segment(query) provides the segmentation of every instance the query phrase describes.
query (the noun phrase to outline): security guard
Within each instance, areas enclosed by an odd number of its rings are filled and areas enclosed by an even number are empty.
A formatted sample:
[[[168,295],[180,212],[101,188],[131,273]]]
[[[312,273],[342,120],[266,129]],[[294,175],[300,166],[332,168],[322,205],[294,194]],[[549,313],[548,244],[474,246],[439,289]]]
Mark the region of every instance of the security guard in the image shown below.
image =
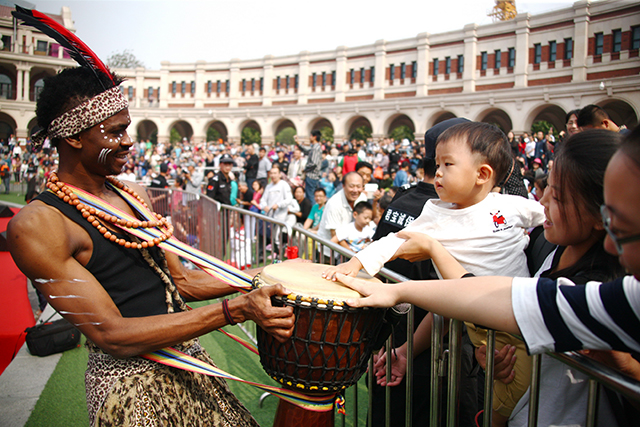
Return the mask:
[[[228,154],[224,154],[219,160],[220,168],[219,172],[209,179],[207,187],[206,195],[211,198],[223,204],[231,205],[230,195],[231,193],[231,180],[229,176],[231,170],[235,163],[232,157]]]

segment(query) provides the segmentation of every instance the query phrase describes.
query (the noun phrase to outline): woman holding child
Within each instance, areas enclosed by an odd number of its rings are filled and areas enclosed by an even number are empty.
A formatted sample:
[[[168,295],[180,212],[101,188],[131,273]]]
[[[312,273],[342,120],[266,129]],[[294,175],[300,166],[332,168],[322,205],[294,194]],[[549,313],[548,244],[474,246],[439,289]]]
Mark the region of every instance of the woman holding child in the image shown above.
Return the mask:
[[[636,214],[640,209],[640,128],[636,128],[618,150],[618,134],[606,131],[583,132],[567,140],[557,154],[556,164],[549,178],[549,186],[541,201],[545,211],[545,238],[559,247],[547,258],[535,279],[498,277],[409,283],[392,286],[364,286],[356,280],[338,274],[338,279],[369,297],[349,302],[353,305],[391,306],[400,301],[407,301],[446,316],[468,320],[523,336],[531,352],[579,350],[583,348],[630,351],[640,351],[639,305],[640,297],[640,217]],[[586,382],[577,372],[567,372],[567,367],[545,356],[543,363],[539,425],[585,424]],[[407,239],[399,256],[412,260],[431,256],[444,278],[461,278],[467,271],[435,240],[424,234],[406,233],[398,235]],[[639,377],[638,365],[627,353],[598,354],[600,359],[615,360],[625,373]],[[608,397],[600,399],[599,420],[602,425],[615,425],[619,423],[608,403],[617,401]],[[526,393],[514,410],[508,425],[526,425],[528,398]],[[633,274],[622,279],[623,270],[620,264]],[[513,356],[510,349],[506,358]]]

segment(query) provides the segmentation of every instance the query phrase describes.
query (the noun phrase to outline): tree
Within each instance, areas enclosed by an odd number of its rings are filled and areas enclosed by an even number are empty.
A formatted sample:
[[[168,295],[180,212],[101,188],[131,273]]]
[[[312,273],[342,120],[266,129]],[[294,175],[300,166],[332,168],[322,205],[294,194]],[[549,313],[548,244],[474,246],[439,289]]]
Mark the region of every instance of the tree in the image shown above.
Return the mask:
[[[242,131],[241,136],[241,144],[261,144],[261,136],[260,131],[249,127],[245,127]]]
[[[170,141],[171,145],[174,145],[179,142],[182,141],[182,137],[175,127],[170,130]]]
[[[109,68],[128,68],[128,69],[140,67],[145,67],[143,62],[138,59],[132,51],[126,49],[121,52],[113,52],[107,59],[107,64]]]
[[[405,125],[400,125],[392,130],[389,135],[390,138],[395,141],[401,141],[406,138],[410,141],[414,141],[415,137],[414,133],[409,126]]]
[[[544,135],[547,135],[549,130],[553,125],[549,122],[542,120],[533,123],[531,129],[531,135],[536,135],[538,131],[542,131]],[[558,135],[555,128],[554,127],[554,134],[557,138]]]
[[[297,134],[296,130],[292,127],[287,127],[283,129],[276,135],[275,141],[278,142],[288,145],[293,145],[295,142],[294,136]]]
[[[351,140],[355,139],[359,141],[360,140],[366,141],[367,139],[371,138],[372,132],[372,130],[367,126],[364,125],[357,128],[351,133],[350,138]]]
[[[334,141],[334,132],[332,128],[328,126],[326,126],[320,129],[321,135],[322,140],[326,141],[328,143],[333,143]]]
[[[207,130],[206,140],[209,142],[213,141],[214,142],[218,142],[221,138],[222,140],[222,136],[218,130],[213,127],[209,127]]]

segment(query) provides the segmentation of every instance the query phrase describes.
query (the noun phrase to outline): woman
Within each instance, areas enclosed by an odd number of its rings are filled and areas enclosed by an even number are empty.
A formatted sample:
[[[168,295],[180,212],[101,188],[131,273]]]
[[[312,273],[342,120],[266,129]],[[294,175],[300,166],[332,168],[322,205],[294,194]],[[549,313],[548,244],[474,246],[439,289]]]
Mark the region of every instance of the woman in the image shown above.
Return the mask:
[[[296,212],[292,212],[296,219],[295,223],[303,225],[305,222],[308,216],[312,206],[310,201],[305,197],[304,189],[298,186],[294,190],[294,198],[298,205],[300,209]]]
[[[640,269],[640,221],[636,214],[640,204],[638,193],[640,181],[640,133],[638,127],[613,157],[606,173],[603,199],[600,194],[605,165],[614,152],[617,135],[606,131],[582,133],[566,142],[566,146],[561,149],[550,178],[550,185],[541,201],[546,209],[545,235],[549,241],[561,246],[545,260],[540,279],[479,278],[441,282],[421,282],[374,291],[372,296],[361,301],[354,301],[354,305],[378,305],[386,298],[412,302],[441,314],[472,321],[522,335],[532,352],[573,350],[583,348],[611,348],[627,351],[640,348],[640,339],[637,326],[639,307],[625,312],[629,300],[638,302]],[[575,371],[566,377],[567,367],[545,356],[543,363],[539,425],[562,424],[584,424],[587,387],[585,377]],[[466,273],[436,242],[412,239],[417,246],[428,251],[444,277],[460,277]],[[639,366],[627,353],[605,353],[597,357],[615,361],[618,368],[638,378]],[[608,233],[605,244],[607,252],[618,255],[620,262],[635,276],[616,280],[603,285],[557,287],[558,284],[583,284],[589,281],[611,281],[624,271],[611,256],[604,253],[602,245],[607,229]],[[526,394],[513,412],[509,425],[527,425],[528,399]],[[602,425],[616,425],[616,420],[604,397],[599,412]],[[556,297],[559,301],[568,301],[573,310],[555,306]],[[353,288],[367,296],[372,290],[358,285]],[[608,204],[603,205],[604,221],[600,220],[598,207],[605,199]],[[584,304],[593,305],[591,311],[583,309]],[[604,308],[597,309],[600,298]],[[342,278],[349,286],[351,278]],[[508,348],[507,359],[513,354]],[[584,327],[574,328],[582,322]]]
[[[567,131],[567,137],[570,137],[579,132],[581,132],[577,124],[578,115],[580,110],[576,109],[571,111],[567,113],[565,122]]]

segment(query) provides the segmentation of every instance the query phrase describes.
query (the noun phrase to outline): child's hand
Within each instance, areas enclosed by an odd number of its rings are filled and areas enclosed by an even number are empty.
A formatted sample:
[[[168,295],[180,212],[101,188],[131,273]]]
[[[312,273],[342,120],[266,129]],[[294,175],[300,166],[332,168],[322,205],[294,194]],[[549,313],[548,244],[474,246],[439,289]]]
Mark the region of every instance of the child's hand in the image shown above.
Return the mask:
[[[397,233],[397,237],[400,238],[405,239],[405,242],[400,246],[395,255],[395,258],[401,258],[411,262],[415,262],[430,259],[434,245],[441,245],[438,241],[426,234],[418,232],[409,232],[402,230]]]
[[[351,277],[355,277],[358,273],[362,267],[362,265],[356,257],[352,257],[348,262],[340,264],[336,266],[330,266],[322,273],[322,277],[328,280],[336,281],[336,273],[340,273]]]

